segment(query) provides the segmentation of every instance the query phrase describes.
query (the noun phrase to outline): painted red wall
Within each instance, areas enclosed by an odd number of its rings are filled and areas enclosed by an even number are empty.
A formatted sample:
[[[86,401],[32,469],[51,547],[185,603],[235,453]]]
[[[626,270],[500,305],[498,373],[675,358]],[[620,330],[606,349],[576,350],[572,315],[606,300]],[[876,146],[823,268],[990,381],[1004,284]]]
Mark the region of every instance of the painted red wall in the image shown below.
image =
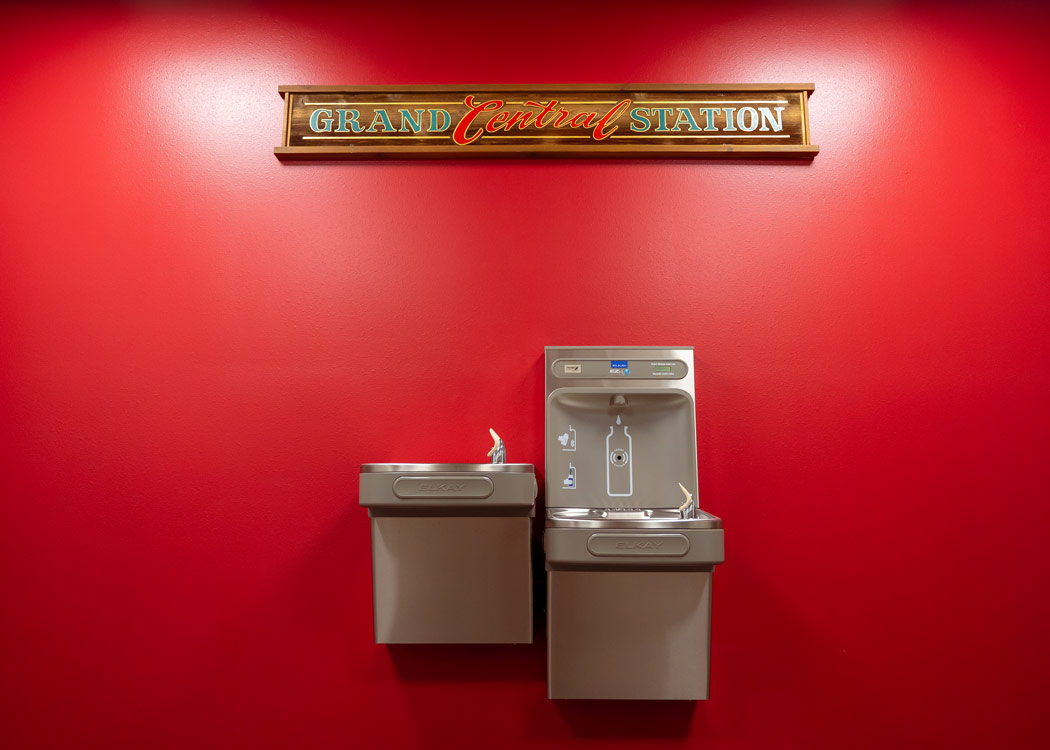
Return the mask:
[[[141,4],[138,8],[8,7],[0,39],[0,236],[1,658],[3,747],[189,748],[458,747],[744,748],[1047,747],[1050,578],[1050,283],[1048,13],[1033,5],[787,5],[708,8],[690,3],[561,4],[546,5],[374,4],[369,9]],[[483,458],[489,425],[506,435],[510,460],[542,463],[542,346],[571,343],[689,344],[696,347],[701,505],[726,519],[727,561],[716,574],[711,702],[696,704],[552,703],[545,698],[544,647],[386,648],[372,644],[368,522],[356,499],[358,464],[374,460],[467,461]],[[811,132],[823,151],[812,163],[548,162],[280,164],[271,154],[280,134],[279,83],[758,82],[815,81]]]

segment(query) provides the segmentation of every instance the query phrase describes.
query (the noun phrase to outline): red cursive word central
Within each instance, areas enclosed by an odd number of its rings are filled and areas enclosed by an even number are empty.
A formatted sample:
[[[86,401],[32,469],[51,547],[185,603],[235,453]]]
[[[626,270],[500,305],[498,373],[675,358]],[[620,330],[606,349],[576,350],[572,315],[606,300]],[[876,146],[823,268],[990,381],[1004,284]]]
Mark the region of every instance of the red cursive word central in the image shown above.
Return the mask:
[[[558,100],[551,100],[545,103],[529,101],[522,105],[535,110],[518,109],[512,110],[504,109],[505,101],[497,99],[477,102],[472,94],[463,99],[468,110],[459,121],[452,135],[452,141],[458,145],[469,145],[485,135],[510,131],[514,126],[521,130],[531,126],[536,129],[554,128],[589,129],[594,140],[605,140],[620,126],[613,124],[631,105],[631,99],[622,99],[603,115],[596,111],[582,111],[572,114],[562,106]],[[478,122],[481,115],[489,112],[493,113],[485,123]]]

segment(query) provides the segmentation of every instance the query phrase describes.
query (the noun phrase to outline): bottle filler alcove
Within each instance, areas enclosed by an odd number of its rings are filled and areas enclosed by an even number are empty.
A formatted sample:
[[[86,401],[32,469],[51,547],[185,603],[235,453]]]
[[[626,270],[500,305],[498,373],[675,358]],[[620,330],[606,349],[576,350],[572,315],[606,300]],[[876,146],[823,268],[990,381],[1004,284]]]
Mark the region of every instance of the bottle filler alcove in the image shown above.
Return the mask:
[[[546,515],[544,539],[548,587],[548,693],[551,698],[612,699],[704,699],[708,698],[712,571],[724,559],[721,520],[696,508],[697,461],[692,347],[547,347],[546,352]]]

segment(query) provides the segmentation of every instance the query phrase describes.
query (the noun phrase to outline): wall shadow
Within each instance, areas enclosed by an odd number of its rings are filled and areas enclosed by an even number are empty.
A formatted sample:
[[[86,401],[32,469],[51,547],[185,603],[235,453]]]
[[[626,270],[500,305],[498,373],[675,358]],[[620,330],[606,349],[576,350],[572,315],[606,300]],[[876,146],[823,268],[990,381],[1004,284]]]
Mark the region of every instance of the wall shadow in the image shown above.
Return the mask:
[[[531,644],[389,644],[384,646],[399,678],[409,681],[424,682],[526,681],[545,682],[545,643],[535,642]]]
[[[695,717],[703,718],[705,708],[696,701],[638,701],[616,700],[558,700],[552,702],[573,736],[600,739],[636,739],[657,738],[672,739],[688,736]]]

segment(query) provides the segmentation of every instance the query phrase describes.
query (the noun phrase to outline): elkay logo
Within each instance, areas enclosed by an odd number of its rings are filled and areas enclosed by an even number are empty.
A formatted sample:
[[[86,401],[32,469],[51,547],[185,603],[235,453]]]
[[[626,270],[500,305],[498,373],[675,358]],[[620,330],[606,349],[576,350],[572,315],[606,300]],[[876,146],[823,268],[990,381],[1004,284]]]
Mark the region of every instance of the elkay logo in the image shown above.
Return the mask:
[[[460,491],[465,488],[465,484],[444,483],[440,484],[420,484],[420,491],[431,492],[449,492]]]
[[[615,546],[619,549],[658,549],[662,546],[663,542],[654,540],[650,541],[646,540],[631,540],[627,541],[618,541]]]

